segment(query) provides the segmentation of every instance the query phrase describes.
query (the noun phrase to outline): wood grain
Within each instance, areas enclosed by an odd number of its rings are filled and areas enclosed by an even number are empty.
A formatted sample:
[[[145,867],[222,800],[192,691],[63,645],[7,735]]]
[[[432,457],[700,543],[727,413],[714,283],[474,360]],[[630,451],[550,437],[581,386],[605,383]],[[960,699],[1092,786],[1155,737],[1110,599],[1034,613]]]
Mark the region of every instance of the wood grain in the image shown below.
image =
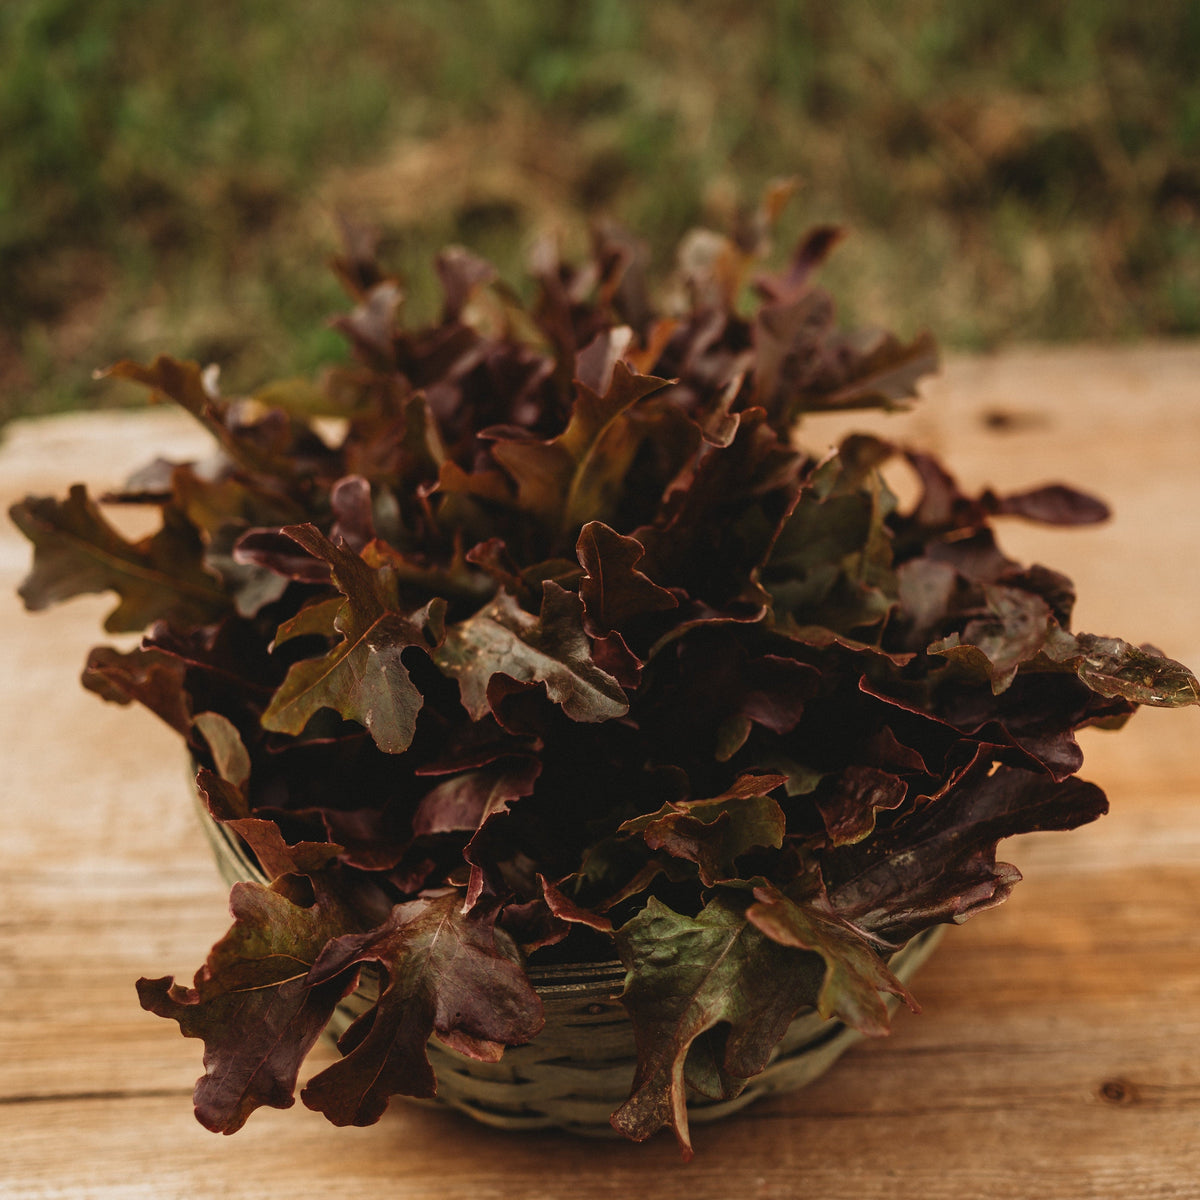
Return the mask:
[[[260,1112],[232,1139],[207,1134],[191,1118],[190,1089],[200,1069],[200,1046],[138,1008],[132,983],[140,974],[189,976],[226,924],[225,896],[191,813],[177,739],[146,714],[107,707],[78,687],[77,675],[110,601],[92,597],[44,614],[25,615],[13,594],[28,559],[18,534],[0,528],[0,735],[3,739],[4,863],[0,893],[0,1196],[14,1200],[264,1198],[383,1194],[400,1198],[559,1199],[819,1197],[823,1200],[1000,1200],[1200,1197],[1200,713],[1141,712],[1121,735],[1087,733],[1085,775],[1107,788],[1113,812],[1086,830],[1018,839],[1001,849],[1026,875],[1008,903],[951,932],[915,983],[922,1014],[900,1013],[892,1036],[854,1048],[827,1077],[803,1092],[770,1099],[723,1123],[696,1129],[697,1160],[684,1167],[667,1136],[642,1146],[490,1131],[455,1115],[398,1102],[374,1128],[337,1130],[306,1109]],[[1200,662],[1200,346],[1148,346],[1125,350],[1027,350],[951,362],[918,411],[890,422],[853,421],[940,450],[966,485],[1014,488],[1060,479],[1100,492],[1117,512],[1108,526],[1066,533],[1005,524],[1002,543],[1016,556],[1050,563],[1076,579],[1080,628],[1154,643],[1194,665]],[[174,412],[60,418],[13,427],[0,451],[0,491],[6,504],[29,491],[56,494],[78,478],[106,486],[155,453],[199,454],[205,437]],[[836,438],[835,424],[815,422],[802,433],[810,444]],[[322,1045],[305,1068],[309,1075],[332,1059]]]

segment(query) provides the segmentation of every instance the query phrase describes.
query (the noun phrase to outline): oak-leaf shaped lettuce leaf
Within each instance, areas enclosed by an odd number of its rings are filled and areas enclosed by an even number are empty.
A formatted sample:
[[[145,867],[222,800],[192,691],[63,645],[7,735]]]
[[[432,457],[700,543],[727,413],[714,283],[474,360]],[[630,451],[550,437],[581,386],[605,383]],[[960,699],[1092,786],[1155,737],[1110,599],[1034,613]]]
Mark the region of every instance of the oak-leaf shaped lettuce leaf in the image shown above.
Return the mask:
[[[797,901],[770,884],[764,883],[754,888],[755,903],[746,910],[747,919],[768,937],[782,945],[815,952],[825,961],[825,975],[815,1004],[822,1017],[839,1019],[862,1033],[878,1037],[889,1032],[889,1011],[880,993],[889,993],[905,1001],[914,1013],[920,1008],[864,932],[809,896]]]
[[[329,708],[365,727],[382,751],[401,754],[411,744],[423,698],[402,660],[403,652],[413,646],[427,652],[441,640],[445,602],[437,597],[415,613],[399,612],[394,585],[387,568],[373,569],[353,551],[335,545],[312,526],[287,527],[286,534],[317,558],[329,563],[334,583],[346,598],[334,622],[342,638],[324,657],[295,662],[262,716],[264,729],[298,735],[320,709]]]
[[[577,541],[576,554],[586,573],[580,581],[579,592],[585,607],[586,621],[591,632],[600,635],[610,630],[622,628],[629,621],[653,613],[678,608],[679,600],[675,594],[661,587],[637,567],[646,550],[636,538],[619,534],[601,521],[592,521],[583,526]]]
[[[480,720],[493,710],[488,688],[495,676],[509,677],[522,684],[543,684],[550,700],[560,705],[569,718],[585,723],[621,718],[629,709],[627,696],[615,678],[596,664],[583,622],[583,606],[579,596],[548,580],[544,582],[539,616],[527,612],[506,592],[500,591],[493,600],[472,616],[447,628],[444,643],[433,653],[434,661],[442,672],[458,680],[463,705],[473,720]]]
[[[770,794],[773,789],[786,783],[786,776],[748,774],[741,777],[721,795],[704,799],[669,802],[656,812],[628,820],[620,826],[620,831],[629,834],[640,833],[651,850],[664,850],[672,856],[696,862],[702,884],[709,886],[736,877],[735,859],[756,847],[780,848],[786,825],[784,812]]]
[[[868,330],[845,332],[837,327],[833,300],[823,290],[813,289],[785,302],[763,305],[754,321],[755,400],[769,411],[776,429],[789,429],[804,413],[876,408],[887,410],[904,409],[918,394],[917,381],[938,369],[936,344],[930,333],[922,333],[906,344],[889,333]]]
[[[540,517],[550,528],[563,532],[576,529],[588,520],[606,515],[615,504],[642,435],[625,416],[638,401],[668,385],[667,380],[637,374],[622,360],[615,361],[608,389],[601,395],[582,382],[576,382],[576,398],[566,429],[551,441],[500,436],[492,445],[491,455],[516,481],[518,507]]]
[[[178,1021],[182,1034],[205,1041],[205,1073],[197,1082],[194,1094],[196,1117],[207,1129],[228,1134],[237,1131],[258,1106],[291,1107],[300,1064],[324,1029],[337,1004],[357,983],[357,971],[330,972],[315,986],[305,978],[327,942],[355,922],[327,887],[313,887],[295,875],[285,875],[269,887],[251,882],[235,884],[229,898],[234,925],[214,946],[190,989],[175,984],[171,977],[138,980],[138,993],[143,1009]]]
[[[388,977],[377,1004],[347,1029],[339,1044],[346,1056],[312,1078],[302,1091],[302,1101],[337,1125],[368,1125],[379,1119],[393,1094],[428,1097],[436,1095],[436,1081],[425,1047],[434,1033],[445,1045],[483,1061],[498,1061],[504,1046],[525,1044],[539,1032],[544,1022],[541,1001],[527,979],[508,940],[489,918],[463,913],[462,898],[456,891],[399,904],[382,924],[369,932],[334,938],[314,964],[307,980],[310,987],[323,987],[360,963],[378,963]]]
[[[188,666],[181,658],[152,647],[140,647],[125,653],[102,645],[90,651],[81,679],[84,687],[111,703],[127,705],[136,701],[155,714],[186,739],[190,734],[193,722],[191,695],[185,685]]]
[[[166,619],[185,628],[215,620],[231,607],[217,579],[205,568],[203,543],[181,512],[172,506],[164,507],[162,528],[137,542],[129,542],[107,521],[83,485],[76,484],[63,501],[45,497],[29,497],[11,507],[9,515],[34,546],[34,567],[18,591],[28,610],[39,611],[73,596],[115,590],[121,601],[107,617],[103,627],[111,633],[140,631],[157,619]]]
[[[235,833],[249,850],[260,871],[272,882],[284,876],[293,875],[316,877],[344,853],[344,848],[336,843],[304,840],[288,843],[276,821],[250,816],[248,801],[243,787],[202,766],[197,772],[196,787],[200,799],[214,820]]]
[[[267,390],[251,405],[220,397],[214,376],[195,362],[159,355],[149,366],[123,359],[99,374],[132,380],[172,400],[198,420],[214,437],[229,458],[254,475],[264,475],[289,480],[332,468],[334,456],[313,429],[278,404],[290,387],[281,383]],[[313,389],[297,381],[289,389],[303,391],[306,404],[311,402]]]
[[[689,1049],[721,1023],[729,1024],[722,1053],[714,1072],[733,1096],[746,1080],[760,1072],[796,1013],[816,995],[821,977],[821,960],[813,954],[780,944],[763,934],[746,916],[745,898],[733,890],[722,890],[693,918],[673,910],[654,897],[613,935],[628,975],[621,999],[633,1024],[639,1060],[630,1096],[611,1116],[613,1127],[633,1140],[643,1140],[665,1125],[672,1126],[685,1160],[692,1157],[686,1106]]]
[[[1190,670],[1150,647],[1136,647],[1118,638],[1071,632],[1061,626],[1044,599],[1031,591],[1016,587],[985,585],[982,589],[987,608],[958,631],[930,645],[927,652],[949,659],[965,669],[987,678],[995,695],[1008,689],[1020,669],[1071,671],[1098,696],[1158,707],[1177,707],[1195,704],[1200,698],[1200,685]]]
[[[463,903],[468,910],[479,900],[489,881],[486,829],[490,822],[508,812],[513,803],[531,794],[542,769],[542,762],[533,756],[514,755],[499,763],[491,763],[478,769],[457,774],[436,786],[422,798],[413,817],[413,833],[419,837],[454,832],[469,832],[473,835],[464,848],[463,857],[470,866],[469,880]]]
[[[878,812],[897,809],[907,797],[907,784],[897,775],[868,765],[855,763],[844,768],[831,779],[827,787],[821,788],[815,802],[833,846],[856,843],[869,836],[875,827]]]
[[[892,541],[885,524],[895,500],[873,468],[891,452],[889,446],[874,439],[851,437],[844,442],[841,451],[818,466],[802,489],[798,490],[775,536],[759,578],[773,600],[775,622],[783,629],[817,625],[843,633],[878,625],[893,608],[898,587],[892,568]]]

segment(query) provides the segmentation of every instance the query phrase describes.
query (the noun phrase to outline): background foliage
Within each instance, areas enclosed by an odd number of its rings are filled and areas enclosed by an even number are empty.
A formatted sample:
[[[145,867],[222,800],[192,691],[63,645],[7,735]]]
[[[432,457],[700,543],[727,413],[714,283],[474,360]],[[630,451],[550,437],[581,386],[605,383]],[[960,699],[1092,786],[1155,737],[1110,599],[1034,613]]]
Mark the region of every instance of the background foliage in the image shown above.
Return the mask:
[[[6,0],[0,21],[0,416],[126,398],[113,384],[93,385],[91,370],[124,355],[144,358],[159,350],[221,363],[228,388],[258,384],[268,373],[305,373],[341,351],[323,320],[341,301],[324,263],[335,244],[337,210],[372,219],[385,230],[384,256],[407,280],[410,307],[428,316],[434,291],[429,262],[437,245],[457,240],[492,258],[515,281],[533,237],[547,228],[578,244],[592,218],[614,217],[647,238],[669,268],[669,248],[694,223],[729,224],[770,178],[797,174],[803,185],[779,240],[816,221],[839,221],[854,232],[825,275],[848,317],[911,332],[928,325],[946,344],[978,348],[1009,341],[1200,333],[1200,7],[1187,0],[982,1],[952,6],[925,0],[735,3],[731,0],[569,2],[300,0],[284,8],[257,0],[209,0],[203,20],[178,0],[147,6],[131,0]]]

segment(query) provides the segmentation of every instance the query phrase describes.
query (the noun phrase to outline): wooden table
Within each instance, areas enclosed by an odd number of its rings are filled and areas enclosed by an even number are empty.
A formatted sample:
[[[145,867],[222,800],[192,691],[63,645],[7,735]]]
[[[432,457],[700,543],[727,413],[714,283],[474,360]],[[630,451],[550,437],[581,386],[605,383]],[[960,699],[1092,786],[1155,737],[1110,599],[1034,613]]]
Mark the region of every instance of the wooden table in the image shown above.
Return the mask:
[[[200,1068],[200,1046],[138,1007],[133,984],[138,975],[189,977],[226,924],[224,893],[192,815],[179,745],[150,715],[109,707],[77,686],[77,674],[110,600],[87,598],[42,615],[25,615],[12,594],[28,563],[25,545],[7,524],[0,532],[3,872],[0,876],[0,1188],[3,1198],[302,1198],[326,1195],[414,1198],[787,1197],[832,1200],[1200,1197],[1200,714],[1143,711],[1124,733],[1086,736],[1087,776],[1108,789],[1114,811],[1092,827],[1002,846],[1027,875],[1008,904],[950,932],[915,985],[924,1013],[899,1015],[892,1037],[860,1045],[817,1085],[696,1131],[697,1159],[683,1167],[669,1135],[640,1146],[488,1131],[454,1115],[396,1103],[375,1128],[336,1130],[305,1108],[259,1111],[235,1138],[212,1136],[193,1121],[189,1093]],[[881,426],[941,451],[966,484],[1014,487],[1060,478],[1094,488],[1116,506],[1108,526],[1067,533],[1007,525],[1003,542],[1012,554],[1065,569],[1079,584],[1078,628],[1154,642],[1195,667],[1200,656],[1200,346],[1146,347],[1118,350],[1016,351],[994,358],[953,361],[917,412]],[[59,493],[76,478],[106,486],[155,453],[180,456],[205,447],[205,437],[173,411],[72,417],[14,426],[0,452],[0,487],[5,503],[29,491]],[[810,444],[834,436],[816,421],[806,432]],[[321,1046],[308,1071],[324,1066],[335,1051]]]

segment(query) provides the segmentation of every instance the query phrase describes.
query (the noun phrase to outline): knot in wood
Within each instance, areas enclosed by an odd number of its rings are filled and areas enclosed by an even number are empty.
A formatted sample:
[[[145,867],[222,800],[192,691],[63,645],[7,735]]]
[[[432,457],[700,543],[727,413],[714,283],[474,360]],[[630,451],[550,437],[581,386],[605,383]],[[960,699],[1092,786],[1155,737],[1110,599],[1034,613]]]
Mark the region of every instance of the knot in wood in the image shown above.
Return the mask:
[[[1106,1081],[1099,1087],[1099,1097],[1110,1103],[1126,1105],[1137,1103],[1140,1098],[1137,1086],[1127,1080],[1117,1078]]]

